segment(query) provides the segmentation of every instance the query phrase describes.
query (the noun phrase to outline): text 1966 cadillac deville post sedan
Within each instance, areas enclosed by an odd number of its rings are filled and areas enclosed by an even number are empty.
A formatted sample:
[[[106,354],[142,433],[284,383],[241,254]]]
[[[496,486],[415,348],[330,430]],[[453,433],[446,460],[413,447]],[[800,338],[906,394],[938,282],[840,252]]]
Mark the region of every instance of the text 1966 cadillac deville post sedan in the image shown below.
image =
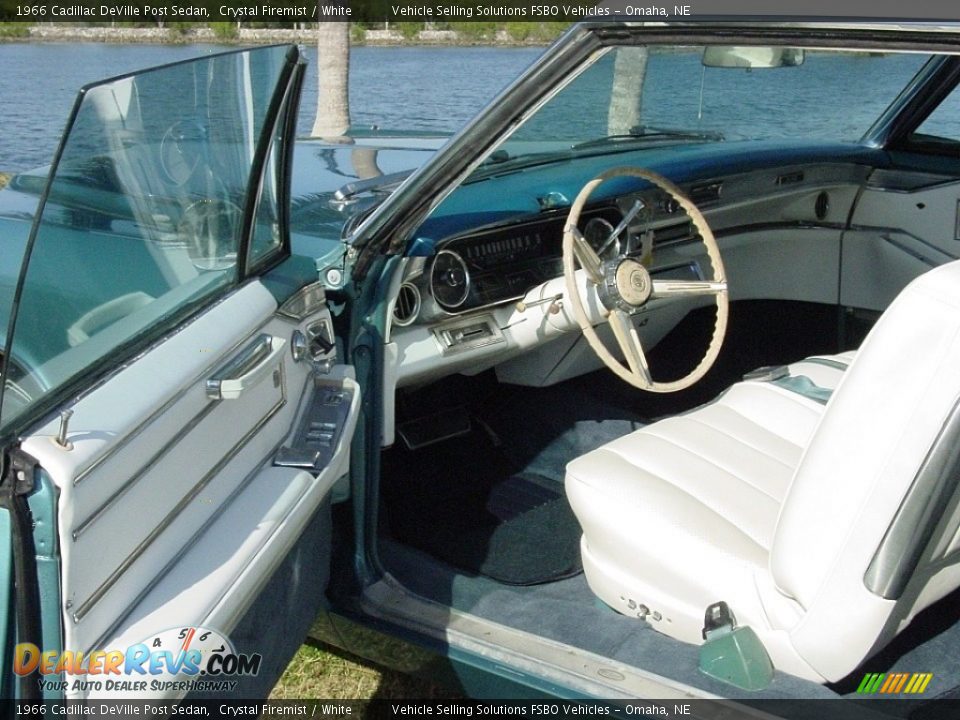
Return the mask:
[[[2,438],[5,445],[0,546],[3,693],[8,697],[263,696],[306,633],[410,672],[445,673],[468,693],[609,698],[954,696],[960,687],[960,404],[960,33],[956,28],[705,23],[648,25],[609,21],[579,24],[424,165],[410,149],[398,168],[360,172],[349,167],[350,149],[291,142],[303,60],[292,46],[233,52],[108,80],[82,90],[46,185],[27,173],[4,189]],[[348,175],[331,185],[316,158]]]

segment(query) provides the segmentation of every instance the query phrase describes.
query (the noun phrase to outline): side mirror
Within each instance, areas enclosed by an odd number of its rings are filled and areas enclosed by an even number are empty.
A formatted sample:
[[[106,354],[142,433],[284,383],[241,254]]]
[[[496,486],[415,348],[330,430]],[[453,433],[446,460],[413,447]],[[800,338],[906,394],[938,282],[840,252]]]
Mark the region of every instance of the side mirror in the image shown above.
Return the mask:
[[[706,67],[727,68],[746,68],[750,69],[761,68],[793,67],[802,64],[804,60],[804,50],[799,48],[751,46],[706,46],[702,58],[702,65]]]

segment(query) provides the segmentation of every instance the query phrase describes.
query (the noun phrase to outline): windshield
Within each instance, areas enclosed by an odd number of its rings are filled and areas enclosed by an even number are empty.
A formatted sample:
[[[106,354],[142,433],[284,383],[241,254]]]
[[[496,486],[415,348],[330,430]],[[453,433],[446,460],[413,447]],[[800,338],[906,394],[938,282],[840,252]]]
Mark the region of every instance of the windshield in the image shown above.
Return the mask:
[[[778,58],[777,65],[760,67],[754,59],[752,67],[706,66],[704,47],[671,46],[667,47],[619,47],[598,54],[594,63],[537,111],[487,159],[486,166],[540,158],[547,154],[565,157],[621,143],[663,145],[744,140],[809,139],[857,142],[928,59],[928,55],[815,50],[808,49]],[[721,58],[728,62],[736,48],[723,48]]]

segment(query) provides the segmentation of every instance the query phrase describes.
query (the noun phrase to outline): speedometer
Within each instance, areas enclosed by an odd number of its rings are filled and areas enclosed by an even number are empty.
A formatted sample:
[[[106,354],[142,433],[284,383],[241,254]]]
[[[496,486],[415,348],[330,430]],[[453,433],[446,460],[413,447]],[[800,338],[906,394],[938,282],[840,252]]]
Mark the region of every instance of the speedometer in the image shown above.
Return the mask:
[[[619,249],[615,241],[608,245],[607,244],[615,230],[612,224],[602,217],[593,217],[586,224],[583,231],[583,236],[591,247],[600,255],[605,255],[607,250],[613,247],[615,251]]]
[[[446,309],[454,309],[463,304],[469,294],[470,280],[469,272],[465,262],[456,252],[445,250],[439,253],[434,261],[431,273],[431,290],[437,302]]]

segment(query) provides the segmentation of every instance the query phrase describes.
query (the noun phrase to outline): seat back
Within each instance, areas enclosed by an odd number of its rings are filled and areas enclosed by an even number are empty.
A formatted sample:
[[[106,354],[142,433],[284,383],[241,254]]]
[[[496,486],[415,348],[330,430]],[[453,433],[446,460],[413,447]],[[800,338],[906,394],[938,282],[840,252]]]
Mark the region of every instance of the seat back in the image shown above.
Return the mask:
[[[801,461],[781,509],[770,557],[771,572],[779,590],[797,601],[806,612],[789,633],[796,651],[828,680],[840,680],[897,633],[920,610],[960,585],[960,543],[956,493],[960,456],[960,262],[953,262],[926,273],[907,286],[873,328],[831,399]]]

